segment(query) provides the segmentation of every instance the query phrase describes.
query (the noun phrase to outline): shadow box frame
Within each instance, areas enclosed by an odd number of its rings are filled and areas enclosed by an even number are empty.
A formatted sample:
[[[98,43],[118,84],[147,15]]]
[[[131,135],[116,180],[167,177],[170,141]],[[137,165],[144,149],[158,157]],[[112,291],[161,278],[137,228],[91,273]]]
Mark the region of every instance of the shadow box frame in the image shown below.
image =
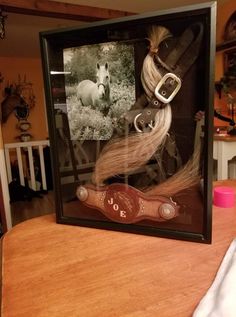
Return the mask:
[[[212,169],[213,135],[213,112],[214,78],[215,36],[216,12],[216,2],[195,5],[137,15],[111,20],[95,22],[77,27],[40,32],[40,40],[47,112],[55,199],[56,219],[58,223],[119,231],[198,242],[205,243],[211,243],[212,227]],[[194,77],[195,95],[200,96],[190,113],[192,120],[188,119],[188,126],[184,126],[186,108],[179,119],[177,111],[176,117],[186,139],[186,131],[191,130],[195,123],[194,118],[194,111],[205,110],[205,125],[203,143],[204,154],[202,158],[202,163],[203,176],[201,184],[202,200],[202,209],[200,229],[195,230],[195,225],[162,225],[156,222],[148,225],[144,222],[128,223],[122,223],[105,218],[100,218],[93,214],[91,217],[78,216],[76,212],[82,212],[83,206],[79,205],[75,209],[68,207],[79,203],[75,194],[77,186],[81,184],[80,176],[74,155],[75,147],[73,142],[67,143],[67,149],[70,154],[70,162],[72,169],[67,171],[63,170],[62,176],[60,155],[66,155],[59,141],[58,134],[62,133],[70,139],[72,129],[70,125],[67,101],[70,97],[66,87],[66,61],[69,55],[70,62],[75,51],[82,56],[81,47],[89,48],[89,56],[96,50],[96,45],[105,43],[103,50],[109,50],[109,43],[132,42],[142,46],[142,52],[139,57],[135,57],[133,65],[135,82],[134,87],[136,99],[142,85],[138,79],[144,57],[147,51],[146,29],[154,24],[166,26],[179,34],[191,24],[200,21],[203,26],[203,33],[200,64],[201,74],[201,79]],[[74,77],[70,74],[69,80],[74,81],[80,70],[86,63],[80,63],[80,68],[75,71]],[[67,187],[67,193],[65,194],[64,187],[65,179],[73,176],[73,180]],[[67,110],[59,109],[66,105]],[[196,94],[196,89],[202,93]],[[189,98],[185,97],[183,103]],[[190,209],[195,206],[190,204]]]

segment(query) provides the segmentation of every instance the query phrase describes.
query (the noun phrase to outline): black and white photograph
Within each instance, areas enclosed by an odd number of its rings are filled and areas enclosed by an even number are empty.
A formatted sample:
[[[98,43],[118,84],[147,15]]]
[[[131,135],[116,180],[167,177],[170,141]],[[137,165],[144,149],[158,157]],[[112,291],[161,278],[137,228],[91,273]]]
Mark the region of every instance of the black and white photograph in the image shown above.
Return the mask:
[[[98,44],[88,45],[72,48],[64,49],[63,54],[65,77],[66,101],[71,140],[110,140],[114,129],[121,116],[127,112],[135,102],[135,80],[134,57],[134,49],[133,44],[118,42],[107,42]]]

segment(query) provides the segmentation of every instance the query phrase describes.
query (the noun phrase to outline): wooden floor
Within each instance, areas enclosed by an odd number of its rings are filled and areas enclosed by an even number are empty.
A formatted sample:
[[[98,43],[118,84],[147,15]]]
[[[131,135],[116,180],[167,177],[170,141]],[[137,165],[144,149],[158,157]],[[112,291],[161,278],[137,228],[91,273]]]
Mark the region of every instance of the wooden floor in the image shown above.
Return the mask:
[[[53,213],[55,212],[53,191],[50,191],[46,194],[42,194],[41,196],[42,198],[35,197],[30,201],[20,201],[11,203],[12,224],[14,226],[19,223],[32,218],[48,214]]]

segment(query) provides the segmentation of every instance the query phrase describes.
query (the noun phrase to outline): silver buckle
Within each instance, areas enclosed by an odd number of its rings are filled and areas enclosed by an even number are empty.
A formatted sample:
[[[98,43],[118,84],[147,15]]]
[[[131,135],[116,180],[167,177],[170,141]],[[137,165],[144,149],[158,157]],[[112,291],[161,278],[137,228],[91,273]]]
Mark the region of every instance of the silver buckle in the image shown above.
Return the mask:
[[[137,120],[138,120],[138,118],[143,114],[141,113],[140,113],[136,115],[133,122],[135,128],[137,132],[141,133],[145,132],[139,128]],[[149,128],[149,129],[153,130],[155,127],[154,120],[150,120],[150,123],[147,124]],[[143,119],[143,123],[145,123],[144,121]]]
[[[137,123],[137,119],[141,116],[142,113],[139,113],[139,114],[135,116],[134,121],[134,126],[137,132],[141,133],[144,132],[140,129],[139,128]]]
[[[172,73],[168,73],[166,74],[165,74],[157,85],[154,92],[157,99],[166,104],[173,100],[173,99],[180,89],[181,87],[181,80],[179,77]],[[169,96],[167,98],[164,93],[165,92],[166,94],[166,91],[165,90],[161,91],[161,89],[163,85],[166,85],[173,86],[173,90]],[[173,81],[174,81],[172,85],[167,83],[167,80],[170,79]]]

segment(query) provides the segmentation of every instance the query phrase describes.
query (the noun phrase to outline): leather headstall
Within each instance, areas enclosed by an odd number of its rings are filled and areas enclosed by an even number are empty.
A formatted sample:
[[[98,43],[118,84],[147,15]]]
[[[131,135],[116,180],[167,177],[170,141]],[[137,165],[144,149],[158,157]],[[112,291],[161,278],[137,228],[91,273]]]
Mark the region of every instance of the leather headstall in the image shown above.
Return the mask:
[[[156,86],[152,99],[148,100],[144,93],[140,98],[139,98],[129,112],[124,117],[128,124],[133,123],[137,132],[145,132],[149,129],[152,129],[155,122],[155,116],[157,112],[171,102],[177,94],[181,88],[183,77],[196,60],[199,54],[203,32],[203,25],[200,23],[194,23],[183,32],[174,48],[167,56],[164,62],[157,54],[159,53],[154,54],[153,57],[157,68],[159,69],[163,76]],[[140,107],[139,111],[135,109]]]

